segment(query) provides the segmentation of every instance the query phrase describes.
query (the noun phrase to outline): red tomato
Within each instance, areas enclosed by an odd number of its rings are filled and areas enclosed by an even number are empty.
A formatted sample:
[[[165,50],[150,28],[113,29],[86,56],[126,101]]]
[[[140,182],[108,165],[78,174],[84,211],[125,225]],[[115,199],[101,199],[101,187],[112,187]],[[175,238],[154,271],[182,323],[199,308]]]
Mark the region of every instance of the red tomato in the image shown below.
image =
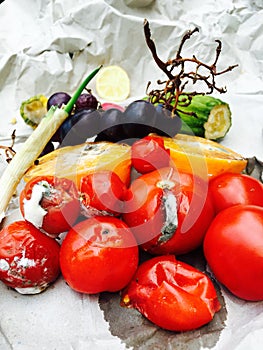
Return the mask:
[[[124,112],[125,108],[124,107],[119,105],[115,103],[109,102],[105,102],[101,104],[101,108],[104,110],[115,109],[121,110],[119,111]]]
[[[81,197],[81,201],[84,207],[83,214],[89,217],[90,216],[106,214],[106,215],[110,214],[119,215],[122,210],[122,206],[123,204],[122,199],[127,189],[126,185],[122,181],[117,174],[111,171],[99,171],[94,173],[89,174],[81,179],[80,187]]]
[[[60,245],[53,239],[44,234],[30,223],[25,221],[17,221],[3,228],[0,232],[0,280],[10,287],[15,289],[22,294],[33,294],[38,293],[46,289],[58,276],[60,272],[59,263],[59,257]]]
[[[163,168],[150,173],[145,174],[134,180],[126,194],[124,208],[123,219],[132,230],[138,242],[143,249],[153,254],[165,254],[170,253],[179,254],[183,254],[195,249],[202,244],[205,233],[211,222],[214,216],[214,211],[210,199],[207,195],[208,187],[208,183],[200,178],[186,173],[179,173],[173,168]]]
[[[129,284],[122,293],[122,306],[130,307],[138,309],[142,314],[152,322],[162,328],[173,331],[183,331],[192,330],[198,328],[212,320],[215,313],[220,310],[220,304],[217,298],[216,292],[212,282],[206,275],[193,267],[185,263],[177,261],[173,255],[155,257],[141,264]]]
[[[217,280],[230,290],[233,294],[242,299],[255,301],[259,300],[263,300],[263,209],[257,206],[247,205],[237,205],[227,208],[218,214],[210,226],[205,237],[204,244],[204,253],[208,263]]]
[[[123,289],[128,283],[137,269],[138,263],[138,247],[135,239],[130,230],[124,222],[117,218],[108,216],[97,216],[81,222],[74,226],[67,234],[61,246],[60,263],[63,276],[71,288],[79,292],[91,294],[98,293],[104,291],[114,292]]]
[[[138,140],[133,144],[131,148],[132,160],[132,164],[135,169],[140,173],[144,174],[155,170],[159,168],[165,167],[170,165],[170,150],[165,148],[163,138],[151,136],[147,136]]]
[[[61,233],[69,230],[75,222],[80,213],[80,203],[78,197],[78,192],[76,186],[71,180],[64,178],[59,178],[52,176],[40,176],[34,178],[27,183],[20,195],[20,209],[22,214],[25,219],[52,236],[56,236]]]
[[[210,183],[210,190],[212,198],[215,207],[216,213],[231,206],[239,204],[248,204],[262,206],[263,208],[263,185],[256,179],[250,176],[243,174],[224,173],[212,179]]]

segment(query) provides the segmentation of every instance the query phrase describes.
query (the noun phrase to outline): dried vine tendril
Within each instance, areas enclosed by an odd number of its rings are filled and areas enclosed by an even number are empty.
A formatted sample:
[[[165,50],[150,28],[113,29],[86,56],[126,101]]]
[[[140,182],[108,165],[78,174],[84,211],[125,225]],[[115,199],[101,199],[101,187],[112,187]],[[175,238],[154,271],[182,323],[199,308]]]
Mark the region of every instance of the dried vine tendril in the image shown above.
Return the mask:
[[[12,159],[16,153],[14,149],[13,149],[15,141],[15,131],[16,131],[15,129],[12,133],[11,138],[11,146],[6,146],[0,145],[0,149],[3,149],[5,151],[6,161],[9,163]]]
[[[187,31],[182,38],[177,52],[175,58],[170,59],[166,62],[164,62],[158,57],[155,44],[151,37],[151,33],[148,20],[144,19],[144,31],[146,42],[158,67],[167,75],[168,79],[167,81],[156,81],[160,85],[164,85],[164,88],[152,90],[147,94],[150,101],[154,103],[160,103],[174,114],[178,111],[185,114],[194,115],[191,111],[190,113],[180,110],[180,106],[184,107],[189,106],[194,95],[199,95],[210,94],[215,90],[221,93],[226,93],[226,88],[221,88],[216,85],[215,78],[217,76],[233,70],[237,65],[230,66],[224,70],[218,71],[216,66],[222,49],[222,44],[220,40],[214,40],[217,42],[216,55],[214,61],[211,65],[202,62],[193,55],[192,58],[182,58],[182,50],[185,43],[194,33],[200,30],[196,27],[195,29]],[[189,92],[185,92],[185,88],[189,82],[195,83],[199,81],[203,82],[207,88],[207,92],[199,92],[195,91]],[[186,63],[191,63],[195,65],[195,70],[190,71],[186,71]],[[206,71],[207,75],[200,74],[201,69]],[[151,83],[150,81],[147,86],[147,92]],[[172,71],[177,70],[176,74]]]

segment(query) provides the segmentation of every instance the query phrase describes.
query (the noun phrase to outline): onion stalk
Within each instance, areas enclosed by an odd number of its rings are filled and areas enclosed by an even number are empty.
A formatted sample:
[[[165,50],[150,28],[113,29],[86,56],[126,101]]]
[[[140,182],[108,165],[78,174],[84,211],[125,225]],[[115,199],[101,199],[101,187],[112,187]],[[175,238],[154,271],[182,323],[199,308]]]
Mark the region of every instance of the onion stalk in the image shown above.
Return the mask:
[[[13,158],[6,168],[0,179],[0,222],[3,220],[10,201],[19,183],[28,169],[32,166],[34,162],[39,156],[48,142],[58,129],[70,113],[76,101],[83,90],[93,77],[97,74],[101,67],[101,65],[88,75],[86,79],[83,81],[66,106],[59,108],[52,106],[36,128],[28,138],[20,149]]]

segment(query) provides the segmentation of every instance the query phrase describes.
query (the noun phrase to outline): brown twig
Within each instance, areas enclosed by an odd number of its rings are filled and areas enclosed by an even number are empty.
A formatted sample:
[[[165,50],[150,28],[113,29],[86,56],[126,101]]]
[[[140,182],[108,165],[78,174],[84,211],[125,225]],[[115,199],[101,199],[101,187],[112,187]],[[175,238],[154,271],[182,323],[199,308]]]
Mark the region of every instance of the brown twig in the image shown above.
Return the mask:
[[[15,131],[16,131],[15,129],[12,133],[11,138],[11,146],[6,146],[0,145],[0,149],[3,149],[5,151],[6,161],[9,163],[12,159],[16,153],[14,149],[13,149],[15,141]]]
[[[151,33],[148,20],[144,19],[144,31],[146,42],[158,67],[165,73],[168,78],[168,81],[156,81],[160,85],[164,85],[163,89],[156,89],[147,93],[151,102],[157,103],[161,103],[175,114],[176,110],[180,111],[180,106],[187,106],[190,104],[193,97],[198,94],[211,94],[215,90],[221,93],[226,93],[226,88],[217,86],[216,84],[215,77],[217,76],[233,70],[237,65],[230,66],[222,71],[218,71],[216,66],[222,50],[222,44],[220,40],[216,40],[217,44],[216,53],[214,61],[211,65],[202,62],[193,55],[192,58],[183,58],[182,53],[183,47],[186,41],[189,40],[194,33],[200,31],[197,27],[192,30],[187,31],[182,38],[178,50],[174,59],[170,59],[166,62],[163,62],[158,56],[155,44],[151,37]],[[199,81],[208,87],[206,92],[199,92],[195,91],[189,92],[184,92],[189,82],[195,84]],[[186,71],[186,64],[192,64],[196,65],[195,70]],[[208,73],[205,75],[200,72],[201,68]],[[174,69],[177,69],[177,74],[173,73]],[[147,92],[150,85],[150,81],[147,86]]]

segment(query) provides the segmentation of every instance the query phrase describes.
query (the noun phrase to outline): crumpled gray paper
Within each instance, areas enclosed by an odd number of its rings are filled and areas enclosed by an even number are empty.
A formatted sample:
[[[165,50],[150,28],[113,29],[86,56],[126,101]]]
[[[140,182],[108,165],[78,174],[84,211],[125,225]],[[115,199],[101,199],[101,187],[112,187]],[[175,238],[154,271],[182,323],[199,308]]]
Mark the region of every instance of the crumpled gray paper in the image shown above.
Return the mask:
[[[233,124],[223,143],[246,157],[256,156],[262,160],[263,155],[263,0],[156,0],[144,7],[134,1],[96,0],[5,0],[0,7],[0,142],[8,144],[10,136],[15,128],[18,144],[31,133],[32,129],[24,123],[19,113],[21,102],[41,92],[47,96],[58,91],[73,93],[83,78],[97,66],[115,64],[122,66],[128,72],[131,82],[131,95],[125,103],[145,95],[148,80],[154,83],[164,77],[154,62],[146,45],[143,30],[144,17],[148,19],[159,57],[163,60],[174,57],[182,36],[188,29],[199,28],[199,32],[192,36],[183,50],[184,56],[195,55],[202,60],[209,62],[214,59],[217,38],[222,41],[222,51],[218,64],[218,70],[238,63],[237,69],[218,78],[218,86],[227,86],[227,93],[219,96],[231,105]],[[58,350],[125,349],[125,344],[118,336],[113,336],[98,303],[98,297],[81,295],[73,292],[61,278],[54,286],[38,296],[22,296],[0,284],[0,346],[1,350],[17,350],[54,349]],[[226,324],[213,350],[257,350],[263,339],[263,303],[249,303],[243,302],[223,291],[227,310]],[[18,212],[14,212],[7,220],[17,219]],[[94,80],[89,86],[96,96]],[[185,344],[180,348],[190,350]]]
[[[118,64],[128,71],[131,81],[131,98],[145,96],[148,80],[155,84],[158,79],[164,79],[163,74],[156,65],[146,44],[143,32],[143,19],[148,19],[159,56],[164,61],[174,56],[182,36],[186,31],[197,26],[200,30],[187,43],[183,52],[186,57],[194,55],[207,62],[212,61],[215,56],[216,39],[220,39],[223,46],[217,69],[222,69],[234,64],[238,64],[238,68],[217,78],[218,86],[227,87],[227,93],[219,96],[230,103],[233,110],[233,123],[238,125],[245,124],[254,129],[252,145],[245,150],[236,138],[234,130],[233,141],[226,139],[226,144],[246,156],[262,156],[262,123],[258,116],[262,107],[263,77],[263,61],[262,57],[263,47],[263,8],[262,1],[239,0],[233,1],[223,0],[215,2],[207,0],[201,3],[197,1],[165,0],[154,1],[151,5],[141,8],[126,5],[118,0],[77,1],[23,0],[18,2],[10,0],[1,4],[0,13],[0,81],[1,85],[0,136],[10,135],[15,127],[18,134],[29,134],[31,129],[23,124],[19,112],[20,102],[40,92],[50,97],[53,92],[62,91],[73,92],[81,81],[91,70],[100,65]],[[252,100],[250,108],[246,107],[246,99],[243,95],[256,95],[256,101]],[[249,141],[250,133],[242,129],[241,139]],[[13,118],[17,118],[17,125],[10,124]],[[90,85],[96,95],[94,81]]]

